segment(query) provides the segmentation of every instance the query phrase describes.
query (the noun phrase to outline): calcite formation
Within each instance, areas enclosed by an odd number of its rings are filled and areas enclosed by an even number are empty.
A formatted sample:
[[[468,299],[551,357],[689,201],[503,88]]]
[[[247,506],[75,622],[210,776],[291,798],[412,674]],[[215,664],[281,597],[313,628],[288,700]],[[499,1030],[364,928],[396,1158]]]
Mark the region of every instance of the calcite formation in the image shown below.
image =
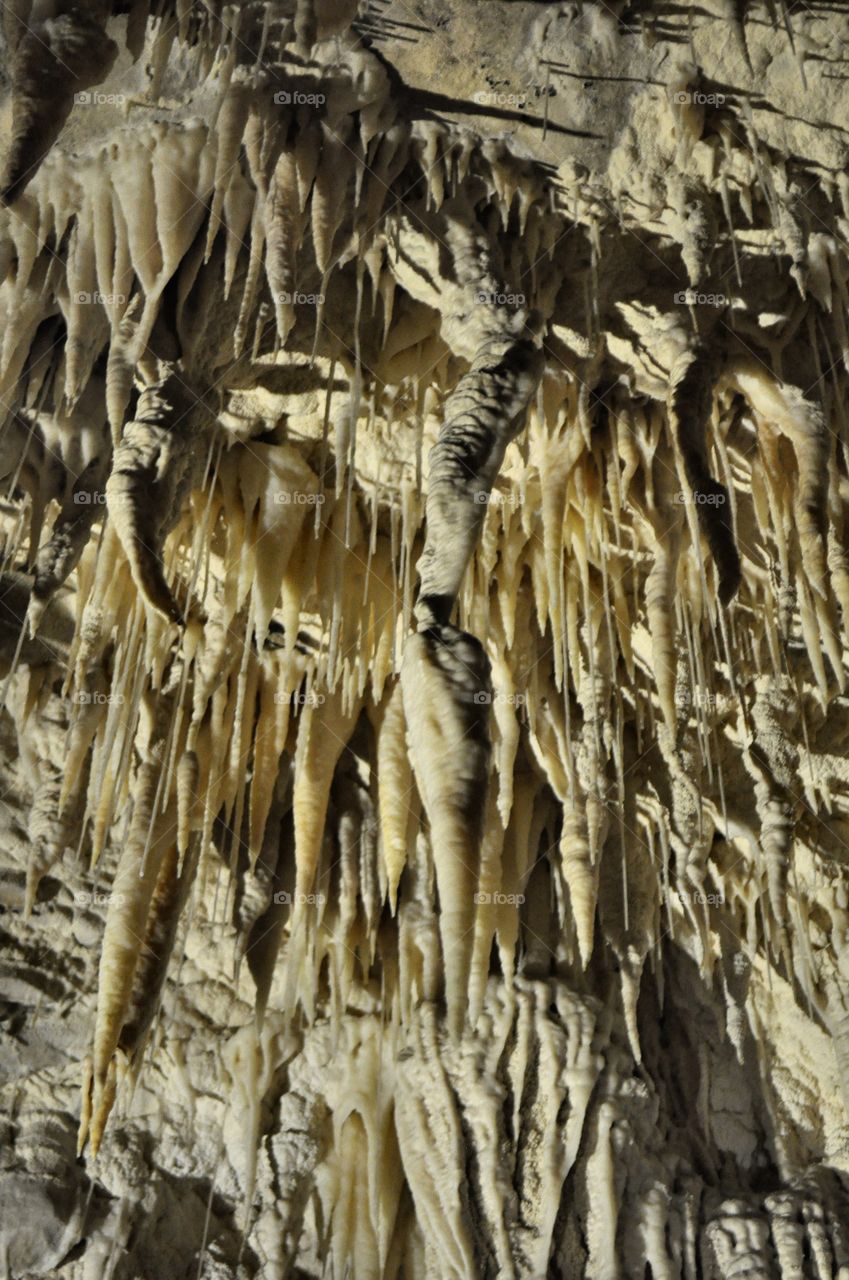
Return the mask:
[[[5,6],[0,255],[0,758],[3,1156],[0,1165],[0,1273],[6,1277],[416,1280],[849,1279],[849,705],[845,691],[849,632],[849,14],[835,3],[576,3],[312,0],[17,0]]]

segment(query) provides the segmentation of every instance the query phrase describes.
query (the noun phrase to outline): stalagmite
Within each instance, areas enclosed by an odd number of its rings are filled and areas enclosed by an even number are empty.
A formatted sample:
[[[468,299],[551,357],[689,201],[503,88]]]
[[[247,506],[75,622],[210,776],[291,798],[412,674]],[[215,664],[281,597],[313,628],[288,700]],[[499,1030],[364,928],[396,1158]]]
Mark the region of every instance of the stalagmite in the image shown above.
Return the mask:
[[[416,1196],[438,1268],[443,1274],[471,1275],[474,1264],[468,1211],[464,1205],[460,1181],[451,1182],[458,1168],[457,1156],[462,1147],[460,1119],[439,1057],[432,1018],[426,1010],[414,1032],[422,1049],[411,1054],[409,1063],[402,1066],[399,1082],[398,1134],[401,1157],[407,1178],[416,1189]]]

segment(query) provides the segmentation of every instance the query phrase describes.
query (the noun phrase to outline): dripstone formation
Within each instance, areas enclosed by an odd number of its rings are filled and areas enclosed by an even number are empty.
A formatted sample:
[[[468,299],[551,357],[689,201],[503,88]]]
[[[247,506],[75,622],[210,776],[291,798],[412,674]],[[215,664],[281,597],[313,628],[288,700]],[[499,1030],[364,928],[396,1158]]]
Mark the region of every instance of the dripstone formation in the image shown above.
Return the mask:
[[[7,1032],[0,1046],[0,1277],[64,1280],[849,1280],[849,13],[836,3],[375,0],[18,0],[5,6],[0,196],[0,997]]]

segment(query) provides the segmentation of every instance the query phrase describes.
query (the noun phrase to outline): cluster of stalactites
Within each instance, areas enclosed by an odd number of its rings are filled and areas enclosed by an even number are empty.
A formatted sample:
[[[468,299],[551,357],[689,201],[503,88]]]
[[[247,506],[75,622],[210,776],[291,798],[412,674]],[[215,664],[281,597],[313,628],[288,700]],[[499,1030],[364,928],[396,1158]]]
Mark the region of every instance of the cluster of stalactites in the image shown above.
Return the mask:
[[[382,66],[366,49],[314,43],[308,11],[298,10],[292,31],[313,56],[275,73],[226,61],[206,68],[220,88],[214,116],[125,130],[74,162],[56,148],[26,185],[12,173],[2,240],[0,395],[13,403],[2,448],[11,490],[29,493],[31,519],[9,531],[6,565],[28,547],[31,623],[50,638],[50,602],[70,582],[76,622],[63,659],[67,741],[62,762],[37,753],[29,901],[78,822],[93,866],[110,843],[120,852],[103,943],[97,1016],[81,1134],[98,1146],[122,1068],[138,1066],[186,905],[219,851],[231,871],[224,902],[264,1010],[273,994],[287,1014],[341,1013],[355,988],[377,984],[385,1019],[408,1025],[421,1001],[443,1001],[453,1037],[478,1021],[495,942],[504,972],[547,973],[553,958],[581,971],[598,951],[617,960],[624,1025],[639,1056],[639,982],[668,927],[687,938],[706,973],[722,952],[705,892],[719,893],[755,948],[771,951],[822,1006],[808,952],[787,899],[800,799],[815,788],[785,721],[818,715],[842,686],[849,593],[842,508],[845,482],[823,405],[734,351],[714,357],[681,320],[648,308],[606,352],[643,389],[639,347],[651,346],[656,380],[643,400],[616,386],[604,424],[591,420],[585,380],[552,358],[565,265],[551,250],[563,227],[544,183],[501,145],[400,115]],[[328,393],[299,446],[269,423],[272,439],[227,432],[226,379],[247,395],[259,354],[268,369],[314,354]],[[364,453],[390,449],[393,433],[413,445],[401,487],[364,480]],[[9,699],[25,739],[50,693],[22,646],[19,699]],[[43,124],[46,104],[24,100],[30,42],[19,43],[19,152]],[[76,87],[106,73],[115,51],[104,35],[69,72]],[[712,856],[716,834],[748,849],[746,882]],[[311,115],[280,99],[281,77],[303,95],[322,83],[325,109]],[[307,342],[297,297],[305,286],[320,301]],[[55,17],[57,37],[79,45],[74,5]],[[682,249],[692,280],[701,281],[698,227]],[[787,670],[799,634],[806,650],[800,686]],[[168,64],[164,29],[156,29],[157,67]],[[529,301],[502,303],[520,280]],[[583,205],[596,251],[599,229]]]
[[[181,628],[149,603],[126,558],[118,519],[85,551],[76,574],[77,624],[68,659],[69,731],[61,787],[46,774],[32,826],[36,874],[42,874],[67,838],[56,820],[78,813],[93,863],[112,839],[121,851],[115,881],[123,900],[107,917],[92,1068],[91,1136],[98,1141],[122,1063],[135,1063],[158,1002],[167,954],[195,878],[217,849],[231,869],[231,889],[220,906],[234,925],[263,1009],[270,998],[289,1012],[340,1011],[378,959],[384,1015],[407,1022],[420,1000],[445,1000],[454,1032],[474,1023],[482,1006],[494,941],[504,970],[543,971],[558,953],[580,970],[600,943],[619,959],[623,1011],[636,1053],[640,1051],[636,1009],[642,969],[669,927],[691,940],[706,972],[720,955],[709,895],[722,897],[752,945],[784,958],[816,999],[814,973],[787,900],[798,804],[807,776],[787,718],[815,714],[841,685],[842,628],[830,577],[825,596],[812,591],[800,541],[786,547],[788,573],[807,605],[785,617],[751,540],[780,558],[775,528],[791,528],[798,484],[769,465],[775,427],[717,412],[709,425],[719,482],[734,502],[742,571],[739,606],[721,613],[719,571],[673,491],[679,448],[661,405],[650,415],[622,403],[610,420],[604,460],[585,443],[575,389],[563,381],[530,407],[526,447],[509,445],[459,597],[459,629],[431,621],[413,637],[415,562],[426,520],[422,500],[411,495],[383,525],[379,506],[323,485],[294,446],[249,442],[213,453],[183,515],[163,541],[163,580],[185,623]],[[782,677],[782,659],[799,626],[806,640],[811,671],[802,694]],[[746,850],[745,877],[712,858],[717,833]],[[669,792],[640,765],[655,739],[668,771]],[[45,691],[29,676],[21,729]],[[745,620],[746,650],[728,663]],[[756,454],[747,447],[752,424],[761,438]],[[755,805],[760,829],[743,818]],[[772,681],[755,677],[774,661]]]

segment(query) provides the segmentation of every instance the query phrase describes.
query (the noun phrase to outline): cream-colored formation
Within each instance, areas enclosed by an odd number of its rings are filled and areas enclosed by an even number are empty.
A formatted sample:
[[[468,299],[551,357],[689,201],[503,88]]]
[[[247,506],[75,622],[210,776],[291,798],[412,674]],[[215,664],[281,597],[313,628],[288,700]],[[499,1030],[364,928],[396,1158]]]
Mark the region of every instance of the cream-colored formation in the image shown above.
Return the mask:
[[[761,6],[490,5],[491,74],[474,110],[448,106],[458,73],[446,62],[444,104],[417,86],[399,14],[332,2],[130,5],[17,2],[6,14],[7,127],[0,233],[0,529],[3,990],[12,1032],[1,1059],[9,1155],[0,1171],[0,1268],[6,1275],[421,1278],[849,1277],[849,878],[847,429],[849,209],[844,121],[849,20],[839,12],[774,12]],[[520,71],[544,89],[508,137],[495,72],[500,20],[522,44]],[[623,85],[586,131],[572,78]],[[462,40],[467,20],[446,0],[443,17]]]

